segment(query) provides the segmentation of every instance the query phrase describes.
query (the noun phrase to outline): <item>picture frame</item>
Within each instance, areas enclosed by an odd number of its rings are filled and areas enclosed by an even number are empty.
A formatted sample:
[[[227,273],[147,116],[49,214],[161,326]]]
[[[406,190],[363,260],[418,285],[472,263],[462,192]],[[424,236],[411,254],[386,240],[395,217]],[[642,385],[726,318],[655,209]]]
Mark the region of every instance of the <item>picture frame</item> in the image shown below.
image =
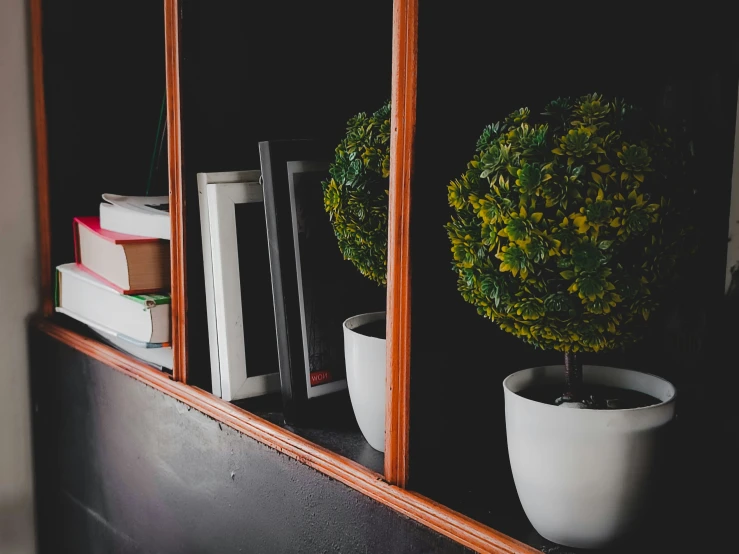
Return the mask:
[[[212,385],[213,394],[229,401],[259,396],[279,391],[280,387],[276,341],[274,333],[264,332],[265,327],[275,329],[274,312],[271,293],[271,283],[260,170],[249,171],[202,173],[197,174],[204,266],[204,270]]]
[[[329,177],[329,167],[335,148],[315,140],[260,141],[259,147],[274,302],[283,407],[286,422],[294,424],[305,423],[324,401],[319,399],[347,389],[342,325],[344,320],[355,314],[384,308],[384,296],[343,257],[338,247],[329,217],[324,208],[322,182]]]

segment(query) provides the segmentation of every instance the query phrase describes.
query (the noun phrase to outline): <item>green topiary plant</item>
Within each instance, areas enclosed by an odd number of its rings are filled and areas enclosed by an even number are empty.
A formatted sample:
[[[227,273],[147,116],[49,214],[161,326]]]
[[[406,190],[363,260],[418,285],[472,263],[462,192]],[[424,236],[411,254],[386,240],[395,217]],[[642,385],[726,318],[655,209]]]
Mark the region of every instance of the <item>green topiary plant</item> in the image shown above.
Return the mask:
[[[387,256],[389,158],[390,126],[390,103],[388,102],[370,116],[365,113],[359,113],[347,122],[347,134],[335,150],[335,161],[330,167],[330,179],[322,183],[325,209],[330,216],[339,247],[345,259],[350,260],[363,275],[382,286],[386,286]]]
[[[549,104],[539,120],[532,120],[529,108],[521,108],[502,121],[485,128],[477,144],[478,152],[463,175],[448,185],[448,200],[456,213],[446,227],[451,243],[459,289],[464,299],[502,328],[536,347],[564,352],[568,391],[561,400],[574,400],[580,389],[581,367],[574,353],[615,349],[639,340],[649,315],[658,307],[659,294],[673,274],[689,233],[680,216],[678,192],[684,163],[668,133],[662,127],[646,124],[638,111],[623,101],[592,94],[573,100],[564,97]]]

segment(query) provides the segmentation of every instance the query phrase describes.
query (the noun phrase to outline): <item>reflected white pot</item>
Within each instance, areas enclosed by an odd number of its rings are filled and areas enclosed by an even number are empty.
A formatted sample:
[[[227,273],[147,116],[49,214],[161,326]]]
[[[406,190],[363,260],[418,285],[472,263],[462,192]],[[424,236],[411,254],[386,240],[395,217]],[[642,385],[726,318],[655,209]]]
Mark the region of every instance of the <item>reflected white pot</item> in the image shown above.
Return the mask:
[[[357,333],[354,329],[371,322],[386,319],[386,312],[375,312],[355,316],[347,319],[343,325],[346,371],[348,388],[354,413],[361,431],[369,444],[376,450],[384,452],[385,446],[385,401],[386,379],[386,340],[367,336]]]
[[[600,548],[613,543],[632,530],[643,510],[648,506],[657,461],[665,429],[674,416],[676,391],[673,385],[661,378],[636,371],[598,366],[583,366],[583,378],[586,383],[614,386],[646,393],[660,400],[660,404],[642,408],[618,410],[590,410],[562,408],[525,399],[516,393],[532,385],[564,382],[564,366],[547,366],[517,371],[503,380],[509,457],[518,495],[527,516],[538,533],[555,543],[578,548]]]

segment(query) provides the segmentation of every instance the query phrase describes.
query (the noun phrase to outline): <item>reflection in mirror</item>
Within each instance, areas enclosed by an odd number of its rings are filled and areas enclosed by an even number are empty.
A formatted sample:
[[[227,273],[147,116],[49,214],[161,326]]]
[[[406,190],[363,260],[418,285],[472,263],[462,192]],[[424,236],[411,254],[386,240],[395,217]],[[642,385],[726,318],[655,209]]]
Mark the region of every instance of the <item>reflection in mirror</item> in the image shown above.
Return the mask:
[[[189,383],[212,391],[203,266],[196,179],[199,172],[262,170],[266,193],[266,165],[260,157],[259,142],[309,139],[322,146],[318,157],[285,160],[325,163],[321,178],[311,179],[310,204],[317,206],[328,227],[320,248],[337,254],[342,270],[360,279],[364,312],[382,312],[386,306],[384,282],[387,237],[387,159],[389,152],[389,123],[384,112],[371,132],[371,144],[356,146],[358,136],[346,133],[352,119],[355,130],[390,100],[392,5],[390,0],[371,6],[335,1],[312,3],[274,2],[260,3],[181,1],[181,83],[184,173],[186,191]],[[306,392],[306,420],[301,432],[332,429],[339,433],[358,433],[357,445],[366,443],[358,426],[349,393],[343,387],[327,395],[307,395],[308,390],[331,387],[324,379],[330,373],[317,367],[302,384]],[[249,400],[239,401],[239,405],[284,424],[283,398],[279,393]],[[325,212],[338,197],[342,206],[349,204],[362,211],[366,222],[362,229],[352,227],[353,212],[343,218]],[[340,364],[329,372],[352,380],[345,366],[344,336],[352,331],[340,327],[329,334],[340,347]],[[274,341],[274,325],[245,326],[245,345],[270,333]],[[275,224],[292,235],[292,213],[277,210]],[[382,470],[382,454],[373,450],[374,463],[361,448],[363,464]],[[365,276],[367,263],[351,264],[364,256],[375,266],[374,282]],[[289,300],[300,308],[300,299],[296,288],[278,296]],[[279,269],[273,256],[269,261],[272,274],[285,274],[284,258]],[[279,183],[287,186],[287,163],[281,163]],[[303,271],[317,269],[304,264],[321,263],[317,257],[301,261]],[[337,146],[342,151],[352,151],[351,160],[337,157]],[[316,442],[332,443],[333,437],[316,435]],[[375,411],[384,417],[384,396]],[[353,230],[357,239],[353,247],[346,240]],[[384,346],[384,337],[366,337]],[[292,272],[297,271],[297,258],[291,257]],[[343,221],[349,222],[347,229],[336,228]],[[357,460],[351,448],[343,453]],[[329,298],[328,302],[344,303],[339,298]],[[271,297],[273,290],[266,289],[262,293]],[[288,363],[282,355],[280,366]]]

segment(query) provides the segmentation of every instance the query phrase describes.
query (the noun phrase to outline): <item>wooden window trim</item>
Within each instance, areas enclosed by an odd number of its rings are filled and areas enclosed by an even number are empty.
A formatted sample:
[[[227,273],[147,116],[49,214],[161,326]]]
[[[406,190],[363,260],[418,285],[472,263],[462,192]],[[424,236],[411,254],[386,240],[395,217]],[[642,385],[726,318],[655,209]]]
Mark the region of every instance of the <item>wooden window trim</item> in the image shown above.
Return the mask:
[[[392,103],[389,202],[387,316],[387,368],[385,478],[392,484],[405,488],[408,480],[408,465],[410,414],[410,237],[411,183],[413,160],[416,109],[418,0],[394,0],[393,13]]]
[[[167,131],[171,236],[170,244],[171,254],[171,301],[173,364],[173,376],[176,381],[188,383],[187,285],[186,256],[186,198],[182,173],[183,169],[179,68],[180,57],[179,44],[179,17],[178,0],[164,0],[165,63],[167,99]]]
[[[52,278],[54,270],[51,258],[50,203],[49,192],[48,145],[44,82],[44,69],[42,39],[42,17],[41,0],[30,0],[30,15],[34,118],[35,148],[35,161],[38,220],[38,238],[40,261],[40,286],[41,308],[44,316],[51,316],[54,312],[54,304]]]

